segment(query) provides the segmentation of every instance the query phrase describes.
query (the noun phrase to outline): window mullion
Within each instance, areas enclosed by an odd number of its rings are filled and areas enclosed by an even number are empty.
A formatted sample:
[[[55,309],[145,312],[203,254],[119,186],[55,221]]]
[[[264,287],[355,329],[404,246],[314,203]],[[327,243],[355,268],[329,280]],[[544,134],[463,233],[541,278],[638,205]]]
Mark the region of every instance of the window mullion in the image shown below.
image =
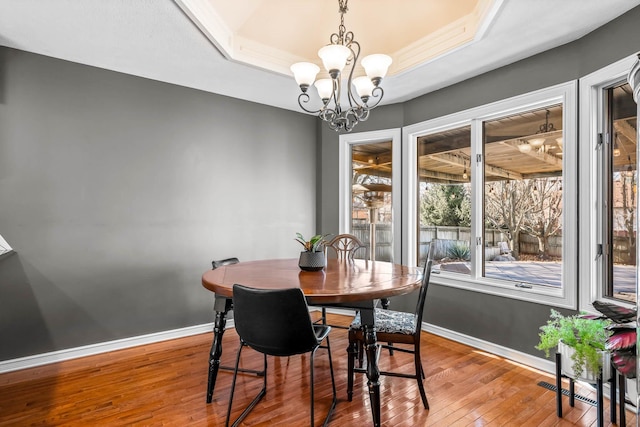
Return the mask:
[[[471,255],[471,268],[470,277],[476,279],[483,276],[483,258],[484,254],[483,247],[483,233],[484,215],[483,202],[484,180],[483,139],[483,121],[475,119],[471,121],[471,154],[472,162],[471,185],[471,234],[472,238]]]

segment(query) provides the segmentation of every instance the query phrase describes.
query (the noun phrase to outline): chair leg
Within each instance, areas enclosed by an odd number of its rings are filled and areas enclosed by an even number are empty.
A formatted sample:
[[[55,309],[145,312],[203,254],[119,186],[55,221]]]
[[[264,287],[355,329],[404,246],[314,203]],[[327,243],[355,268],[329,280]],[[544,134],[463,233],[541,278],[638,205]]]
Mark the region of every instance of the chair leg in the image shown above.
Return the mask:
[[[327,426],[337,403],[337,396],[334,377],[331,352],[330,348],[329,337],[326,338],[327,343],[326,347],[328,352],[330,371],[332,386],[332,404],[328,411],[324,421],[323,426]],[[311,386],[310,395],[310,426],[312,427],[315,425],[314,408],[315,399],[314,396],[314,387],[315,383],[314,378],[314,360],[316,351],[320,347],[316,347],[311,353],[310,362],[310,388]]]
[[[267,358],[266,354],[263,354],[264,366],[263,386],[259,393],[237,419],[233,422],[232,426],[235,427],[239,425],[242,421],[251,411],[262,398],[266,395],[267,377]],[[233,400],[238,371],[238,368],[242,349],[246,344],[241,343],[237,353],[236,361],[233,378],[228,407],[225,427],[228,427],[230,419]]]
[[[423,379],[423,372],[421,360],[420,355],[420,351],[419,346],[416,346],[414,353],[415,373],[415,377],[417,381],[419,390],[424,407],[428,410],[429,406],[428,402],[424,388]]]
[[[364,349],[363,342],[359,340],[357,342],[357,351],[358,363],[358,367],[361,368],[363,367],[364,359]]]
[[[352,401],[353,392],[354,374],[354,369],[355,361],[358,351],[358,345],[355,341],[349,340],[349,344],[347,348],[348,366],[348,378],[347,391],[348,401]]]
[[[317,347],[311,352],[310,363],[310,419],[310,426],[313,427],[315,418],[314,415],[314,383],[315,385],[314,378],[314,357]]]

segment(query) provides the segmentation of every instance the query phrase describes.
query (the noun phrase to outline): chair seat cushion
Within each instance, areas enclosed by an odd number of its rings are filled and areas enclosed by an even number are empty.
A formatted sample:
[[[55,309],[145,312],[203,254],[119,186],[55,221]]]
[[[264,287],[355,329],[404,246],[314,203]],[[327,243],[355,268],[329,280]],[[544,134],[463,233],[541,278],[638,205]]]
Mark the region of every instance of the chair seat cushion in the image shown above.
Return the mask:
[[[416,331],[416,317],[414,313],[408,313],[382,309],[374,309],[376,332],[393,333],[411,335]],[[350,326],[350,329],[361,329],[362,327],[360,313],[358,312]]]

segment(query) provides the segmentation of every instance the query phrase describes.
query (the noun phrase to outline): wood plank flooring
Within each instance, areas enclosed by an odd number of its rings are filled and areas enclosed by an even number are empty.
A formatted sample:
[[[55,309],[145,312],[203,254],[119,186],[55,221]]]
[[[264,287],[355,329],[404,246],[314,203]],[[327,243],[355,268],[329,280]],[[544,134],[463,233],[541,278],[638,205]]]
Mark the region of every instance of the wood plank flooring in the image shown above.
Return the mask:
[[[0,426],[224,426],[232,374],[226,370],[219,373],[212,404],[205,404],[208,356],[212,337],[209,333],[8,373],[0,375]],[[596,408],[579,400],[572,409],[564,397],[564,418],[556,418],[555,393],[536,384],[541,381],[554,384],[553,376],[424,332],[423,343],[423,363],[426,373],[425,385],[430,405],[429,411],[423,409],[415,381],[401,378],[381,377],[382,419],[385,426],[596,426]],[[244,422],[248,426],[309,426],[309,355],[288,358],[269,358],[268,393]],[[334,329],[330,335],[339,400],[330,426],[368,426],[371,422],[365,375],[356,375],[353,402],[346,400],[346,330]],[[330,383],[326,350],[319,349],[316,356],[316,425],[320,424],[330,403]],[[247,374],[239,376],[233,414],[238,415],[260,388],[262,379]],[[385,368],[413,370],[412,356],[396,352],[393,357],[383,352],[380,363]],[[239,341],[234,329],[225,332],[223,364],[232,366]],[[258,368],[262,358],[251,350],[244,350],[242,366]],[[346,325],[351,319],[345,316],[330,315],[330,323]],[[595,400],[595,395],[588,387],[578,386],[576,392]],[[627,410],[627,426],[636,426],[636,416]],[[610,425],[608,399],[605,405],[605,427]]]

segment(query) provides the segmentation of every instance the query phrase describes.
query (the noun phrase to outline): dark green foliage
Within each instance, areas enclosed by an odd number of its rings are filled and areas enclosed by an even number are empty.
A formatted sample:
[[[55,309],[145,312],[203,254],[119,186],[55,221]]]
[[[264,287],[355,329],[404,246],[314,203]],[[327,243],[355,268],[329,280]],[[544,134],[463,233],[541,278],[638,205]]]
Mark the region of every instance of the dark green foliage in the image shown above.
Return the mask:
[[[422,198],[421,220],[424,225],[437,226],[453,226],[470,227],[470,202],[467,191],[463,185],[431,185],[425,191]]]

